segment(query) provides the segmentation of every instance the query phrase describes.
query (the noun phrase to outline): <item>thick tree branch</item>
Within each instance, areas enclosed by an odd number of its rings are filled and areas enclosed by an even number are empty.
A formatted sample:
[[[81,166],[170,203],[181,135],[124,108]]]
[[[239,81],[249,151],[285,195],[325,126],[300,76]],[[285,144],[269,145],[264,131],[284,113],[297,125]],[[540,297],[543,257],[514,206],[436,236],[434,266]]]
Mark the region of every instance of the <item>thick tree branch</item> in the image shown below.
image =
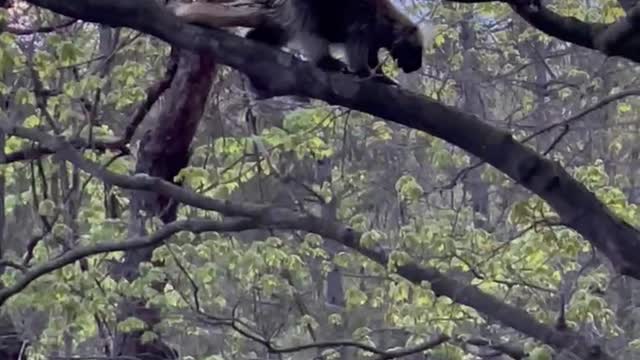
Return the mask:
[[[595,37],[606,28],[606,24],[594,24],[585,22],[573,17],[563,16],[556,13],[543,6],[535,6],[519,5],[517,0],[511,3],[511,7],[515,11],[525,20],[534,27],[550,36],[591,49],[595,49],[594,42]],[[640,60],[639,56],[636,60]]]
[[[640,28],[640,5],[637,5],[629,10],[626,16],[614,23],[608,26],[606,30],[599,34],[595,41],[595,47],[606,54],[611,54],[624,47],[624,45],[634,38]]]
[[[599,51],[610,56],[620,56],[640,63],[640,37],[635,29],[640,20],[640,9],[633,9],[628,12],[627,16],[612,24],[596,23],[589,23],[570,16],[563,16],[554,12],[543,6],[539,0],[445,0],[450,2],[471,3],[504,2],[510,5],[515,12],[531,25],[550,36],[587,48]]]
[[[138,148],[134,172],[146,174],[172,182],[181,169],[188,165],[191,145],[202,116],[215,74],[216,62],[209,54],[192,52],[172,47],[165,73],[164,79],[148,90],[146,98],[125,131],[124,141],[128,142],[140,122],[146,117],[152,126],[142,135]],[[130,191],[128,237],[146,234],[146,224],[149,217],[157,216],[165,223],[173,222],[177,217],[178,204],[171,199],[156,193]],[[168,359],[179,359],[178,352],[163,340],[150,343],[146,342],[142,331],[116,334],[114,352],[119,355],[138,356],[145,354],[161,354]],[[161,310],[155,306],[146,303],[145,297],[128,296],[119,304],[116,319],[121,320],[134,315],[152,329],[161,321]],[[151,260],[155,245],[146,248],[127,251],[120,263],[112,267],[110,273],[115,278],[126,277],[130,282],[139,277],[139,264]],[[145,116],[155,102],[158,112]],[[162,266],[163,261],[152,261],[155,266]],[[153,287],[163,288],[162,282],[156,282]],[[162,98],[156,103],[162,93]]]
[[[226,216],[235,216],[249,218],[253,227],[266,227],[287,230],[302,230],[320,235],[338,241],[385,267],[389,260],[388,254],[381,250],[363,247],[359,240],[362,234],[341,223],[309,214],[305,214],[289,209],[249,203],[237,203],[205,197],[161,179],[143,175],[127,176],[113,173],[83,158],[79,152],[59,137],[54,136],[31,129],[11,126],[0,120],[0,127],[5,128],[7,133],[40,142],[55,150],[58,156],[77,167],[109,184],[129,189],[153,191],[195,207],[219,212]],[[516,307],[502,302],[493,296],[483,292],[476,287],[462,283],[441,273],[437,269],[419,266],[413,262],[397,267],[398,274],[415,284],[430,283],[431,288],[437,296],[446,296],[458,303],[471,307],[484,314],[533,338],[550,345],[559,350],[569,350],[582,359],[613,359],[596,344],[592,343],[570,330],[560,332],[554,328],[540,323],[526,312]]]
[[[198,233],[217,231],[222,232],[235,232],[254,228],[254,221],[245,219],[222,222],[204,219],[190,219],[192,220],[178,221],[168,224],[152,235],[139,237],[124,241],[104,243],[95,245],[75,248],[50,261],[37,266],[22,274],[22,275],[16,283],[0,290],[0,306],[2,306],[7,300],[27,287],[30,283],[43,276],[82,259],[93,255],[117,251],[128,251],[147,247],[160,244],[171,236],[182,231],[187,231]]]

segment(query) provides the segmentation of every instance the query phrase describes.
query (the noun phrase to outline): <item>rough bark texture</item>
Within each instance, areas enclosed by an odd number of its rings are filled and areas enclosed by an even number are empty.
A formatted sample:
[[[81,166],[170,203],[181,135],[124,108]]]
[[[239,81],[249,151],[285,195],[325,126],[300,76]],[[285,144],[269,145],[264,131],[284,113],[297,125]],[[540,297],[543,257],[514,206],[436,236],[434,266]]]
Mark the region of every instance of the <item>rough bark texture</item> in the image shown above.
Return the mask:
[[[179,66],[171,84],[163,99],[157,103],[158,107],[149,120],[154,123],[144,134],[140,144],[135,172],[151,175],[170,181],[188,164],[190,153],[190,146],[202,115],[213,79],[215,67],[213,59],[209,56],[174,50],[169,66]],[[177,204],[166,197],[153,192],[133,191],[131,195],[129,236],[144,235],[146,221],[155,216],[159,217],[166,223],[176,220]],[[161,340],[146,343],[142,343],[140,339],[142,332],[121,334],[116,338],[114,353],[120,356],[135,356],[141,360],[177,359],[177,352]],[[134,316],[144,321],[151,329],[162,320],[158,310],[145,305],[145,299],[128,299],[120,304],[119,320],[123,320],[130,316]],[[138,267],[141,262],[150,261],[154,246],[126,252],[124,262],[114,267],[113,272],[116,277],[123,277],[130,281],[134,280],[138,275]]]

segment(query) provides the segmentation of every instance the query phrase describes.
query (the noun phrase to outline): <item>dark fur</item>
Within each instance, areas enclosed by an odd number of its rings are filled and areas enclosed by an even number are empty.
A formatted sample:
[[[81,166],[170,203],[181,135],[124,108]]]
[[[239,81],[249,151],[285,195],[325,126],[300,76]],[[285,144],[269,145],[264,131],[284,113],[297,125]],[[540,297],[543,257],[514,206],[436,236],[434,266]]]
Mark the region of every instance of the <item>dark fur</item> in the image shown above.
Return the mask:
[[[382,48],[387,49],[403,71],[407,73],[418,70],[422,65],[423,39],[420,30],[409,18],[396,9],[390,0],[269,0],[271,9],[250,25],[254,28],[245,37],[279,48],[294,42],[301,44],[304,55],[312,62],[326,71],[339,72],[348,72],[347,65],[330,55],[329,44],[344,44],[349,69],[360,77],[371,77],[371,69],[379,66],[378,51]],[[187,21],[217,26],[214,11],[205,3],[184,7],[179,15]],[[386,77],[379,68],[375,77],[387,83],[396,83]]]
[[[418,27],[394,7],[389,0],[285,0],[269,23],[251,30],[246,37],[278,47],[285,46],[301,34],[309,34],[306,38],[301,40],[303,49],[310,52],[308,56],[319,67],[328,71],[346,71],[346,65],[339,60],[332,57],[328,50],[328,43],[339,43],[344,44],[350,69],[361,77],[371,76],[371,69],[379,66],[378,51],[382,48],[388,49],[403,71],[408,73],[418,70],[422,65],[423,40]],[[320,44],[326,42],[327,49],[320,49]],[[377,74],[383,76],[380,68]]]

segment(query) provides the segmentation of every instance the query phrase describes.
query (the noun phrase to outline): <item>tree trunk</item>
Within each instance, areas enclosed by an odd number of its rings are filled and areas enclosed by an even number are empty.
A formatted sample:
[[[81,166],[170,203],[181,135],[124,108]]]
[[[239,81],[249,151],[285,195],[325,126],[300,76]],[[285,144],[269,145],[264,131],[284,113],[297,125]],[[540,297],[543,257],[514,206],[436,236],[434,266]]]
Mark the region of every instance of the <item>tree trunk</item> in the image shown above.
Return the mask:
[[[179,171],[187,165],[190,157],[190,146],[203,113],[216,69],[214,60],[209,56],[173,49],[169,66],[178,66],[170,87],[158,103],[156,111],[151,111],[148,119],[153,125],[146,131],[141,140],[135,172],[142,173],[172,181]],[[131,194],[130,211],[129,236],[145,235],[145,223],[152,217],[158,217],[165,223],[173,221],[177,218],[177,204],[162,196],[155,193],[134,190]],[[141,341],[142,331],[118,334],[112,352],[116,356],[134,356],[143,360],[178,359],[178,353],[161,339],[145,343]],[[161,321],[161,315],[158,310],[145,305],[145,299],[128,298],[120,304],[118,319],[123,320],[130,316],[134,316],[145,322],[149,330]],[[112,273],[115,278],[124,278],[131,281],[139,276],[138,267],[141,262],[150,261],[154,248],[146,248],[126,253],[124,261],[113,267]]]

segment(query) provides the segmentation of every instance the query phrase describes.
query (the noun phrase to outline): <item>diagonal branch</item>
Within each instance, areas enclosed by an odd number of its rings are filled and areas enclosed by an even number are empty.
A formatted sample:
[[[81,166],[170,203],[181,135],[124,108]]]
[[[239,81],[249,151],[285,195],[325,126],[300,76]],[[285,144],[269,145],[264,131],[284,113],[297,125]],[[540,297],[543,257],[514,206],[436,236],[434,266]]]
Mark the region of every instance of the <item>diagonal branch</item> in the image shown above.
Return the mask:
[[[550,10],[542,5],[540,0],[445,0],[450,2],[469,3],[503,2],[510,5],[513,10],[532,26],[550,36],[587,48],[599,51],[608,56],[620,56],[636,62],[640,62],[640,37],[636,29],[640,21],[640,9],[633,9],[627,13],[627,16],[611,24],[585,22],[572,16],[564,16]]]
[[[189,231],[194,233],[213,232],[227,232],[247,230],[255,227],[252,220],[243,219],[224,222],[204,219],[189,219],[191,220],[177,221],[169,224],[163,227],[152,235],[133,238],[126,241],[111,242],[94,245],[75,248],[52,260],[32,268],[28,271],[24,272],[17,282],[0,290],[0,307],[10,298],[26,288],[30,283],[43,276],[89,256],[105,253],[119,251],[126,251],[143,248],[159,244],[166,240],[171,236],[182,231]]]
[[[271,353],[276,354],[286,354],[295,353],[311,349],[321,349],[343,347],[353,347],[375,355],[374,359],[379,360],[397,359],[408,356],[420,353],[436,347],[450,340],[449,336],[442,334],[438,334],[431,339],[420,344],[408,348],[385,350],[380,349],[374,346],[360,342],[348,340],[320,341],[287,347],[279,347],[273,344],[272,341],[256,334],[254,330],[244,329],[248,326],[234,315],[229,319],[222,320],[218,318],[199,311],[197,318],[199,322],[209,325],[217,326],[222,325],[229,326],[244,337],[262,345]],[[235,313],[235,307],[233,312]]]
[[[610,54],[614,53],[620,49],[636,35],[640,29],[640,3],[628,11],[626,16],[614,23],[608,26],[607,29],[597,36],[594,42],[596,48],[606,54]]]

